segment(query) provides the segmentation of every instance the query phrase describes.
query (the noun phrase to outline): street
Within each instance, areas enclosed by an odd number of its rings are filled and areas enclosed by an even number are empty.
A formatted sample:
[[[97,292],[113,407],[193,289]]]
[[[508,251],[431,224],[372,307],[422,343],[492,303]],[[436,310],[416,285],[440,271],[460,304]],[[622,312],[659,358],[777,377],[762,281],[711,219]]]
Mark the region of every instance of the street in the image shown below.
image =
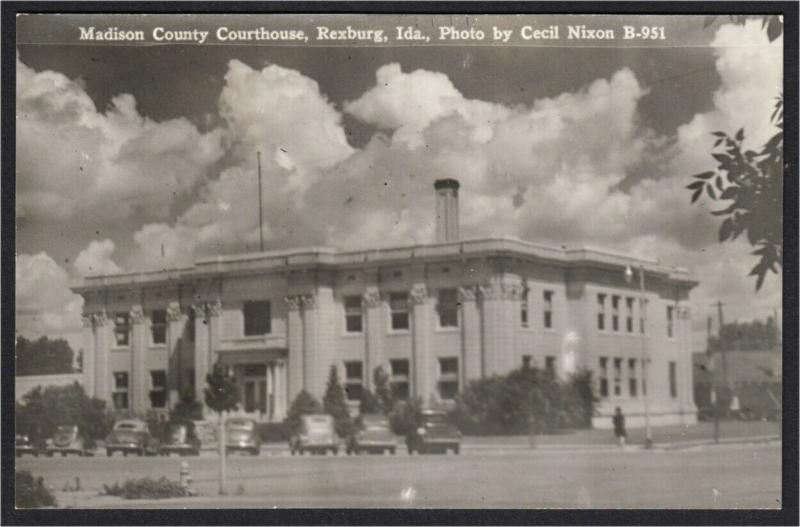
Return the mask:
[[[217,457],[208,451],[200,457],[161,457],[17,458],[17,468],[31,471],[55,490],[61,507],[115,508],[318,507],[343,508],[351,507],[526,508],[779,508],[781,495],[781,455],[779,442],[762,444],[748,443],[646,451],[634,446],[623,450],[606,447],[568,450],[489,448],[469,450],[460,455],[407,456],[404,449],[395,456],[314,456],[292,457],[281,451],[264,452],[258,457],[232,455],[228,463],[227,496],[217,497]],[[136,501],[97,496],[103,485],[143,476],[168,478],[177,481],[181,461],[188,461],[198,497],[169,500]],[[75,486],[75,477],[80,478],[81,492],[62,492],[67,485]]]

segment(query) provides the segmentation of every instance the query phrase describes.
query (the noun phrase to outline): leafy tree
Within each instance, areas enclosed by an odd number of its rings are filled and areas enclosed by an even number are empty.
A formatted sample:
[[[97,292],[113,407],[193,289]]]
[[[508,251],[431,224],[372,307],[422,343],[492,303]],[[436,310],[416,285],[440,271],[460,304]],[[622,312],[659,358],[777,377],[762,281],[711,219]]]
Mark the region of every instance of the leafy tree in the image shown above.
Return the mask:
[[[333,416],[335,424],[336,433],[341,437],[346,437],[352,433],[353,427],[353,422],[349,412],[344,390],[339,382],[337,366],[331,366],[325,394],[323,398],[323,407],[325,412]]]
[[[16,508],[25,509],[48,507],[57,507],[57,501],[55,497],[45,485],[42,477],[35,478],[29,471],[15,471],[15,481],[14,486],[15,502]]]
[[[783,97],[779,94],[771,119],[777,131],[758,151],[745,147],[745,130],[741,129],[732,135],[724,131],[716,131],[712,133],[716,138],[712,155],[718,164],[715,170],[709,170],[693,176],[695,180],[686,187],[692,192],[691,203],[697,201],[704,191],[712,201],[726,201],[727,207],[711,212],[716,216],[725,217],[719,229],[719,241],[734,240],[745,232],[749,243],[756,249],[751,253],[759,258],[749,275],[756,277],[756,291],[761,288],[768,272],[778,273],[782,265],[783,144]],[[783,24],[778,16],[766,16],[763,21],[769,40],[773,41],[783,34]],[[739,15],[731,19],[736,23],[743,23],[746,17]],[[714,22],[712,18],[707,24]]]
[[[19,376],[74,373],[73,365],[74,353],[67,342],[62,339],[49,340],[45,335],[36,340],[32,341],[18,335],[16,342],[15,351],[15,374]]]
[[[748,351],[757,351],[772,350],[779,340],[778,330],[771,316],[766,323],[759,320],[741,323],[735,322],[723,325],[719,335],[710,337],[708,343],[710,352],[739,350]]]
[[[287,430],[290,435],[298,432],[300,425],[300,419],[302,415],[318,414],[323,412],[322,406],[318,400],[305,390],[302,390],[295,398],[290,407],[285,421]]]
[[[176,403],[174,407],[170,412],[170,419],[175,420],[201,420],[203,416],[202,412],[203,408],[202,403],[197,401],[193,389],[187,388],[182,394],[180,400]]]
[[[379,413],[383,413],[383,409],[378,398],[370,391],[364,388],[361,393],[359,411],[360,415]]]
[[[380,408],[379,411],[387,416],[393,409],[395,404],[395,398],[389,382],[391,377],[379,365],[373,372],[373,382],[375,389],[375,394]]]
[[[395,434],[404,436],[411,430],[417,427],[420,420],[423,403],[421,397],[406,401],[398,401],[389,415],[391,427]]]
[[[219,494],[225,494],[226,446],[225,448],[226,433],[224,419],[224,414],[237,408],[239,396],[239,390],[235,379],[224,366],[216,362],[212,372],[206,376],[207,387],[204,391],[206,405],[219,415],[219,422],[218,442],[219,446]]]
[[[22,397],[22,402],[15,405],[15,418],[17,431],[28,435],[34,443],[42,444],[54,435],[56,428],[61,425],[76,425],[86,433],[90,448],[97,439],[103,438],[110,432],[114,417],[107,411],[105,401],[87,396],[82,386],[76,382],[67,386],[50,386],[45,388],[38,386]]]

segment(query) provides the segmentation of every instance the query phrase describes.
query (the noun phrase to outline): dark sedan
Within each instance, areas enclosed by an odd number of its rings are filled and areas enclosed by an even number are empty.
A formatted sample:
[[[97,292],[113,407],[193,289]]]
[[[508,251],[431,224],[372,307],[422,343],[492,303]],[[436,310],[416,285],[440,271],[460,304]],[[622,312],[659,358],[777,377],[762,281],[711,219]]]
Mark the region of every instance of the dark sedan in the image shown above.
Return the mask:
[[[30,439],[28,435],[22,434],[17,434],[15,437],[15,456],[20,457],[25,454],[30,454],[34,456],[34,457],[38,457],[39,453],[39,449]]]
[[[422,412],[417,428],[409,432],[406,436],[406,442],[409,454],[418,453],[445,453],[450,449],[456,454],[460,454],[461,433],[458,429],[447,421],[445,413],[431,410],[427,410]]]
[[[388,452],[395,455],[396,449],[396,440],[391,428],[389,420],[386,416],[375,414],[368,414],[363,416],[360,420],[359,426],[355,433],[349,437],[346,446],[346,450],[348,454],[358,454],[362,452],[375,453],[383,453]]]
[[[135,453],[140,456],[158,453],[158,442],[150,433],[147,423],[138,419],[125,419],[116,422],[111,432],[107,438],[105,444],[107,456],[112,456],[114,452],[122,452],[126,457],[128,453]]]

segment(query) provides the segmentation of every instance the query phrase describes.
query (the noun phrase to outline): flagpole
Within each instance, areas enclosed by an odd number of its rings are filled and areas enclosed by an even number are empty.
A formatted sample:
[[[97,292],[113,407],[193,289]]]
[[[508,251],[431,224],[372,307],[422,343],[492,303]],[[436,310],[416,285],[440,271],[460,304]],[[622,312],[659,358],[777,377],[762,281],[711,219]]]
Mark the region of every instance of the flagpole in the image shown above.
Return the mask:
[[[258,185],[259,193],[258,191],[259,205],[259,221],[260,243],[260,251],[264,252],[263,227],[262,197],[262,186],[261,163],[261,155],[260,151],[257,151],[258,177]]]

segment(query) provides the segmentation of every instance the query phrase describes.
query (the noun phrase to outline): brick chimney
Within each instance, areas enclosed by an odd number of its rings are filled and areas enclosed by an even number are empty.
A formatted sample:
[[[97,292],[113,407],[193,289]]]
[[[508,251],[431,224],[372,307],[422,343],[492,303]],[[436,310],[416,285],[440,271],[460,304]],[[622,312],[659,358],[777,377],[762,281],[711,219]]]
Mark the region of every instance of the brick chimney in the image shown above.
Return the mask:
[[[436,200],[436,214],[437,218],[436,233],[436,242],[439,243],[457,241],[459,237],[458,191],[460,185],[456,179],[440,179],[435,181],[434,186],[437,195]]]

